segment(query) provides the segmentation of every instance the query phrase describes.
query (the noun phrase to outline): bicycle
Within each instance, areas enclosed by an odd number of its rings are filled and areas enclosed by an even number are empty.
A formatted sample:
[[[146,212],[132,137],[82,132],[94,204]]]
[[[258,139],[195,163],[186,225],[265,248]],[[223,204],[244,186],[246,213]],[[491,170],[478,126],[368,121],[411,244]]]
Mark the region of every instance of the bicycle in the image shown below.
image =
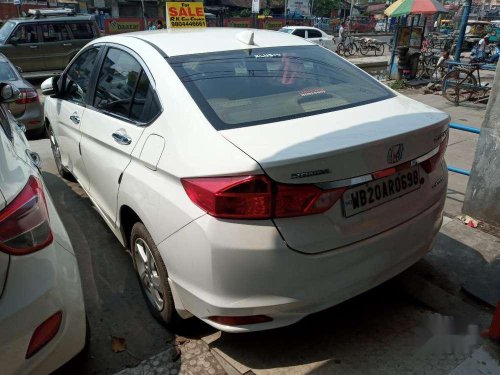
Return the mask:
[[[385,46],[387,43],[376,40],[366,38],[362,38],[360,41],[360,46],[359,50],[362,55],[366,55],[368,52],[373,51],[376,57],[377,56],[381,56],[383,55],[385,50]]]
[[[482,85],[479,72],[484,63],[480,62],[481,63],[473,63],[467,66],[465,64],[460,67],[455,67],[444,76],[442,82],[442,93],[445,98],[456,105],[469,100],[477,93],[483,93],[483,96],[478,98],[477,102],[488,98],[488,94],[492,86]],[[477,80],[474,75],[475,71],[477,75]]]

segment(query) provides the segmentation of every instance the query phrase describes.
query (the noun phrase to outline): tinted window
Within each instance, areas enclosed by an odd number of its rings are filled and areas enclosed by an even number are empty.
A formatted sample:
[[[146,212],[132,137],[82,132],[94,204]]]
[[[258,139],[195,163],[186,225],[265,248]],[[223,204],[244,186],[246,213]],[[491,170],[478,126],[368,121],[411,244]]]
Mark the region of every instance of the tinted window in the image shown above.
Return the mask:
[[[10,81],[14,81],[18,79],[17,75],[9,64],[5,62],[0,62],[0,82]]]
[[[66,73],[67,79],[73,81],[76,85],[76,87],[70,91],[70,93],[66,95],[66,99],[82,104],[86,103],[85,102],[91,75],[96,62],[97,56],[100,48],[98,47],[86,51],[83,53],[75,60]]]
[[[74,39],[93,39],[94,35],[91,24],[89,23],[84,23],[80,22],[82,23],[70,23],[68,24],[71,30]]]
[[[4,108],[0,103],[0,125],[3,130],[9,139],[12,139],[12,131],[10,123],[8,118],[4,112]]]
[[[322,35],[319,31],[315,30],[308,30],[308,38],[321,38],[322,36]]]
[[[293,31],[293,35],[299,36],[300,37],[305,38],[305,30],[303,29],[297,29]]]
[[[159,106],[154,94],[153,90],[147,75],[144,70],[143,70],[139,79],[132,103],[130,114],[131,119],[144,123],[150,122],[159,113]]]
[[[125,117],[129,117],[132,101],[142,69],[141,65],[129,54],[123,51],[112,48],[108,51],[99,75],[94,104],[95,107]]]
[[[170,57],[168,61],[205,115],[217,130],[227,129],[301,117],[348,108],[386,99],[394,96],[386,87],[351,65],[335,54],[318,46],[295,46],[293,47],[265,48]]]
[[[24,24],[17,27],[15,31],[10,40],[16,37],[16,44],[38,43],[38,36],[36,28],[36,25],[30,24]]]
[[[287,33],[289,34],[293,32],[293,29],[287,28],[282,28],[278,31],[282,32]]]
[[[11,22],[7,22],[1,27],[0,32],[0,43],[2,43],[6,41],[9,37],[11,33],[15,27],[15,23]]]
[[[44,42],[53,42],[60,41],[69,40],[70,38],[68,31],[65,24],[57,23],[52,24],[41,24],[43,38]]]

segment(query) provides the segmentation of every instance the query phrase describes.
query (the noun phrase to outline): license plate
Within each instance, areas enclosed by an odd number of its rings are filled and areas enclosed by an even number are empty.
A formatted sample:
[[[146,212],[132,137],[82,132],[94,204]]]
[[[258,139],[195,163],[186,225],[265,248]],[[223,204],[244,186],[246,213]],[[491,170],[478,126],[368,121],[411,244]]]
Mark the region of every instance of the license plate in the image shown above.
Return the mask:
[[[420,188],[420,179],[418,166],[397,173],[347,190],[342,196],[344,212],[345,217],[349,217],[370,209],[402,196]]]

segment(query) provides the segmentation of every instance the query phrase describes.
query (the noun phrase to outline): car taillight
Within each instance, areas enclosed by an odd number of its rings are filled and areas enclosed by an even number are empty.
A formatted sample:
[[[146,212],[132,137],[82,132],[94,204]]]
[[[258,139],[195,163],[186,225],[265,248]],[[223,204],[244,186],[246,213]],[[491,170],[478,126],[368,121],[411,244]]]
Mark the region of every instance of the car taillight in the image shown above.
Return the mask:
[[[35,102],[39,100],[38,95],[36,91],[32,89],[22,89],[20,90],[21,94],[20,98],[15,101],[16,104],[27,104]]]
[[[264,219],[289,217],[316,214],[324,212],[333,206],[341,196],[346,188],[327,190],[323,190],[313,185],[297,185],[276,183],[264,175],[249,176],[202,178],[194,178],[182,179],[183,186],[190,199],[203,210],[214,217],[234,219]]]
[[[428,159],[422,162],[421,165],[425,172],[429,174],[430,173],[435,170],[435,169],[441,162],[444,156],[447,147],[448,141],[448,132],[445,137],[439,146],[438,152],[434,155]]]
[[[0,212],[0,251],[13,255],[25,255],[36,251],[49,245],[53,240],[53,236],[50,228],[47,207],[41,183],[39,180],[31,175],[26,185],[13,201]]]

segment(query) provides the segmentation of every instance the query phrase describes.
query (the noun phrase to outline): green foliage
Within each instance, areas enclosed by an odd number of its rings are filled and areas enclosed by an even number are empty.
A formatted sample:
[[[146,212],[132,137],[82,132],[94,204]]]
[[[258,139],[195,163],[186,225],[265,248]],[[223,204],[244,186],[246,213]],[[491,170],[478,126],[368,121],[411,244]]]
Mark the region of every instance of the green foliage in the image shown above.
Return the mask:
[[[270,10],[272,9],[267,8],[263,10],[262,14],[267,17],[268,16],[270,16],[272,11]]]
[[[252,14],[250,9],[243,9],[240,13],[240,17],[245,17],[243,18],[250,17],[251,17]]]
[[[388,85],[391,89],[396,90],[401,90],[405,88],[406,86],[405,81],[403,80],[398,80],[388,83]]]
[[[338,10],[339,6],[340,0],[314,0],[313,9],[313,13],[315,16],[324,17],[329,17],[331,13],[332,10]]]

